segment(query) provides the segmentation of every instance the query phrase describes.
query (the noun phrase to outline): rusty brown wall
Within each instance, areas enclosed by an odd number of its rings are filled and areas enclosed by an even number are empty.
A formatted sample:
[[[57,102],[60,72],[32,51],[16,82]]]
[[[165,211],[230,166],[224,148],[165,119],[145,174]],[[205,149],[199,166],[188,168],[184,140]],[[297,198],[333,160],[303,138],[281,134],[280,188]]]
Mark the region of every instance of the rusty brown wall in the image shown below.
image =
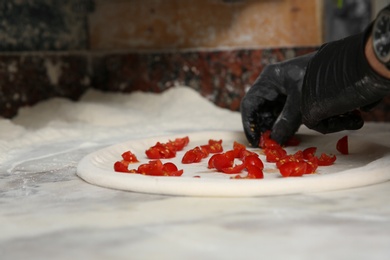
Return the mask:
[[[117,49],[154,50],[208,48],[253,48],[299,46],[313,46],[322,43],[321,10],[322,2],[317,0],[233,0],[228,1],[220,0],[146,0],[95,0],[95,10],[89,17],[91,50],[113,50]]]

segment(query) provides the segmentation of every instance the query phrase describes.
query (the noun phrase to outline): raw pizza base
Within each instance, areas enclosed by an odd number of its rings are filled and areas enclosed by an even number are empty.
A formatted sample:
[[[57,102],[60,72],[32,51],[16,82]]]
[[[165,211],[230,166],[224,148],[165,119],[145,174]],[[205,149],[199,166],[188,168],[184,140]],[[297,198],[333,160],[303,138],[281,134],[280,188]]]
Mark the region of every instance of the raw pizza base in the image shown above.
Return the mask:
[[[223,139],[224,150],[232,149],[233,141],[247,144],[243,132],[217,131],[219,132],[198,132],[133,140],[108,147],[92,153],[84,157],[79,163],[77,169],[77,175],[87,182],[99,186],[127,191],[157,194],[189,196],[230,197],[264,196],[327,191],[365,186],[383,182],[390,179],[390,153],[389,148],[375,143],[364,141],[362,137],[350,135],[349,140],[350,155],[342,155],[336,151],[336,141],[343,136],[337,134],[329,135],[297,135],[302,141],[299,146],[287,148],[288,154],[314,145],[318,148],[317,153],[323,152],[336,154],[337,158],[335,165],[318,168],[317,173],[298,177],[283,178],[275,168],[274,164],[265,163],[264,179],[257,180],[243,179],[230,179],[231,175],[218,173],[207,168],[208,157],[198,164],[181,164],[181,159],[185,151],[207,143],[209,139]],[[129,149],[136,154],[140,162],[129,167],[137,168],[139,164],[148,162],[144,152],[158,141],[164,142],[189,135],[190,143],[182,152],[178,152],[176,158],[161,161],[170,161],[176,164],[179,169],[184,169],[184,174],[180,177],[159,177],[120,173],[114,171],[113,166],[116,161],[121,160],[121,154]],[[259,156],[265,162],[265,156]]]

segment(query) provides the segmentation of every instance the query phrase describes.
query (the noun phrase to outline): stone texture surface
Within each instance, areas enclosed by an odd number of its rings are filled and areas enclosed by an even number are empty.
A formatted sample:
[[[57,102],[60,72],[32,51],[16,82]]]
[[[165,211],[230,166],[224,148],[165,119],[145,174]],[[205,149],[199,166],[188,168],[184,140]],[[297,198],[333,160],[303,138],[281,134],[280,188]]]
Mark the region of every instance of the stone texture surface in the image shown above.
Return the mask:
[[[20,107],[33,105],[42,100],[53,97],[64,97],[76,100],[89,88],[95,88],[103,91],[122,92],[142,91],[159,93],[175,85],[184,85],[197,90],[200,94],[219,106],[237,111],[241,100],[245,93],[263,69],[265,65],[311,52],[315,48],[276,48],[274,49],[214,51],[209,51],[138,53],[102,53],[84,52],[62,53],[53,52],[47,53],[0,54],[0,115],[9,118],[15,116]],[[390,121],[390,98],[385,98],[373,111],[364,114],[365,119],[371,121]]]

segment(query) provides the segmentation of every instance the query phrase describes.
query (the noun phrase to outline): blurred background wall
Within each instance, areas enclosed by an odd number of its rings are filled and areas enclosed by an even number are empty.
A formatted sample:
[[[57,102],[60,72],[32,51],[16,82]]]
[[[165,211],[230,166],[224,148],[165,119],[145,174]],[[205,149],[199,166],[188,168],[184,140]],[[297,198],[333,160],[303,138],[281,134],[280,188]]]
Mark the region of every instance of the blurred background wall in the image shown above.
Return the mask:
[[[76,100],[89,88],[96,88],[105,91],[131,92],[136,90],[159,92],[176,85],[184,85],[195,89],[211,101],[222,107],[238,110],[241,98],[266,65],[314,51],[324,42],[338,39],[363,30],[381,8],[390,2],[385,0],[185,0],[4,0],[0,2],[0,115],[6,117],[16,116],[18,107],[32,105],[41,100],[56,96],[66,97]],[[377,112],[367,115],[368,120],[390,120],[386,101]]]

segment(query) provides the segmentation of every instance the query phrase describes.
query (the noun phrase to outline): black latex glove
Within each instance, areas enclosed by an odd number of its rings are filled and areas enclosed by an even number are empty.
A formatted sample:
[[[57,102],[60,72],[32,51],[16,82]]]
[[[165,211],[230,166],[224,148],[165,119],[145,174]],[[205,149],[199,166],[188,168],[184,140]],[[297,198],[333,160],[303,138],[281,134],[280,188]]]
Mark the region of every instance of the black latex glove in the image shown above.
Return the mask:
[[[301,100],[301,89],[307,65],[309,61],[316,53],[306,55],[282,62],[268,65],[264,69],[253,85],[246,94],[241,103],[241,112],[244,131],[249,142],[254,147],[258,146],[261,133],[272,129],[271,137],[281,143],[283,143],[291,136],[295,133],[301,124],[301,114],[300,110]]]
[[[364,51],[365,43],[371,30],[370,26],[365,32],[337,41],[322,45],[317,52],[280,63],[267,66],[243,99],[241,105],[242,120],[245,133],[251,145],[257,147],[261,133],[267,130],[271,130],[271,137],[283,145],[297,130],[302,122],[310,128],[323,133],[329,133],[344,130],[353,130],[361,128],[364,123],[359,113],[354,113],[358,107],[370,108],[390,92],[390,81],[381,77],[372,71],[365,57]]]
[[[365,56],[365,45],[371,30],[371,25],[364,32],[341,40],[325,44],[319,49],[317,53],[309,62],[302,89],[302,103],[301,107],[302,115],[302,122],[310,128],[323,133],[327,133],[334,132],[346,129],[352,129],[359,126],[359,116],[355,114],[355,118],[351,121],[352,125],[345,124],[345,114],[358,108],[368,110],[381,101],[382,98],[390,93],[390,80],[382,77],[372,70]],[[363,126],[363,120],[361,119],[361,126]]]

